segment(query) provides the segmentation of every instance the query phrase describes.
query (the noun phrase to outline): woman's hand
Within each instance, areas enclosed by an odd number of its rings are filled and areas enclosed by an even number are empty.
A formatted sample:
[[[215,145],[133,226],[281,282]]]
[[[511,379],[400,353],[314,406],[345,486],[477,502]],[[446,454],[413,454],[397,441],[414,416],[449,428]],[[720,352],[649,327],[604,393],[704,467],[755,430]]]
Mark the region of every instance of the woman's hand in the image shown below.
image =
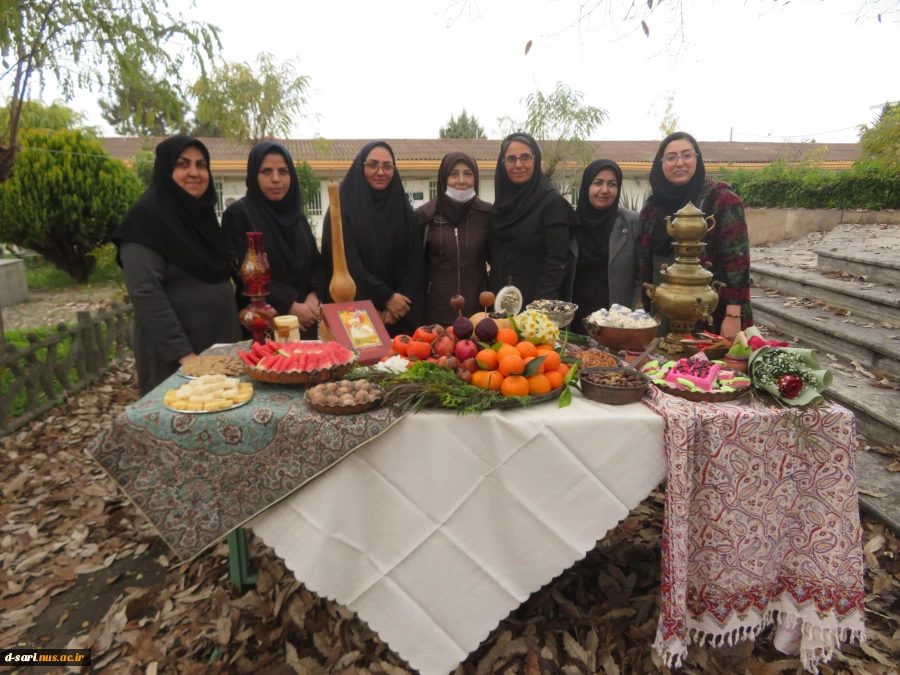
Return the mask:
[[[193,352],[180,358],[179,359],[179,365],[183,365],[190,360],[197,357],[197,355]]]
[[[411,300],[405,296],[399,293],[395,293],[386,303],[386,311],[390,312],[397,319],[401,318],[409,312]]]
[[[390,325],[395,323],[400,319],[387,310],[382,311],[384,312],[379,312],[379,315],[382,321],[385,325]]]
[[[318,318],[317,313],[307,304],[294,302],[290,311],[291,314],[297,317],[301,329],[305,330],[317,322]]]
[[[733,341],[737,333],[741,331],[741,305],[731,305],[726,307],[726,315],[722,322],[721,329],[722,336],[728,340]]]

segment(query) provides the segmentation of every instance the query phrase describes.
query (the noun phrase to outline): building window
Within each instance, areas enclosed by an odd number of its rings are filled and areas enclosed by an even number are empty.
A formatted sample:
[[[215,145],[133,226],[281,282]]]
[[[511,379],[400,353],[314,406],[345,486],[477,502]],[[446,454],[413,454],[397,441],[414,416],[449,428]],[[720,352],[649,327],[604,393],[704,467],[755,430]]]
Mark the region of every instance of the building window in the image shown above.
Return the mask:
[[[217,199],[216,200],[215,210],[217,218],[221,220],[222,215],[223,211],[223,181],[215,181],[214,185],[216,192]]]
[[[437,196],[438,186],[437,180],[429,180],[429,201],[433,200]]]
[[[308,204],[308,209],[309,215],[318,216],[322,215],[322,203],[321,188],[313,193]]]

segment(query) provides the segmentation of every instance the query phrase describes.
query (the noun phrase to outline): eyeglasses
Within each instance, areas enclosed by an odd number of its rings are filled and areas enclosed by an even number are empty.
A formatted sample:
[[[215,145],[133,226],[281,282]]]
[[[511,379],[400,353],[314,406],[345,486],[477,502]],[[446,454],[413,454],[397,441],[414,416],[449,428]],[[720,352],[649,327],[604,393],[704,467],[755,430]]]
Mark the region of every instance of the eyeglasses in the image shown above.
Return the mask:
[[[692,162],[699,154],[692,151],[686,151],[680,154],[674,154],[674,153],[664,156],[661,160],[663,164],[670,165],[676,164],[680,159],[686,164]]]
[[[505,157],[504,160],[507,166],[511,167],[515,166],[517,162],[521,162],[523,166],[529,165],[533,162],[534,158],[533,154],[524,153],[520,156],[509,155]]]
[[[395,166],[392,162],[388,162],[380,163],[374,160],[364,162],[364,168],[372,172],[377,172],[380,167],[384,173],[389,173],[394,172]]]

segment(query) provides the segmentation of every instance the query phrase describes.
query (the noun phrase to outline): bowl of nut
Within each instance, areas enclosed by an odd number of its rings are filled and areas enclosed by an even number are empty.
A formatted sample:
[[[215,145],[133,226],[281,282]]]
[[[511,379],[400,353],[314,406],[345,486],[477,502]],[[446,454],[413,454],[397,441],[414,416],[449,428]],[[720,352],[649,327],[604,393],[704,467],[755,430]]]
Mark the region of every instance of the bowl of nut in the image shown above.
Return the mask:
[[[581,390],[585,397],[598,402],[616,405],[621,405],[638,402],[642,399],[650,384],[649,378],[641,373],[628,368],[614,367],[597,367],[595,368],[585,368],[579,375]]]
[[[531,302],[526,308],[545,314],[558,328],[563,328],[569,325],[572,321],[579,306],[573,303],[559,300],[551,300],[542,299]]]
[[[307,402],[310,408],[318,412],[326,414],[355,414],[374,408],[382,402],[385,390],[365,380],[350,381],[346,380],[336,382],[331,382],[314,386],[307,390],[306,395]]]

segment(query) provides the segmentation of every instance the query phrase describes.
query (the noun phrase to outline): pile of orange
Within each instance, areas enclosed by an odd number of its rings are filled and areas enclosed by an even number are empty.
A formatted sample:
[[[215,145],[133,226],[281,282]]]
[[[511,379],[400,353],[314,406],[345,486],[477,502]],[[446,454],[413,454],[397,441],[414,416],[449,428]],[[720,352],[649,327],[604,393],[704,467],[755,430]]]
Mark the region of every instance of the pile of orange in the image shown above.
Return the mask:
[[[497,341],[500,345],[498,349],[483,349],[475,357],[481,369],[473,374],[472,383],[482,389],[498,391],[505,396],[520,396],[545,394],[561,388],[569,367],[561,362],[561,358],[552,345],[535,345],[527,341],[519,341],[515,331],[511,329],[503,329],[498,332]],[[528,363],[538,357],[545,357],[543,363],[529,376],[524,375]]]

